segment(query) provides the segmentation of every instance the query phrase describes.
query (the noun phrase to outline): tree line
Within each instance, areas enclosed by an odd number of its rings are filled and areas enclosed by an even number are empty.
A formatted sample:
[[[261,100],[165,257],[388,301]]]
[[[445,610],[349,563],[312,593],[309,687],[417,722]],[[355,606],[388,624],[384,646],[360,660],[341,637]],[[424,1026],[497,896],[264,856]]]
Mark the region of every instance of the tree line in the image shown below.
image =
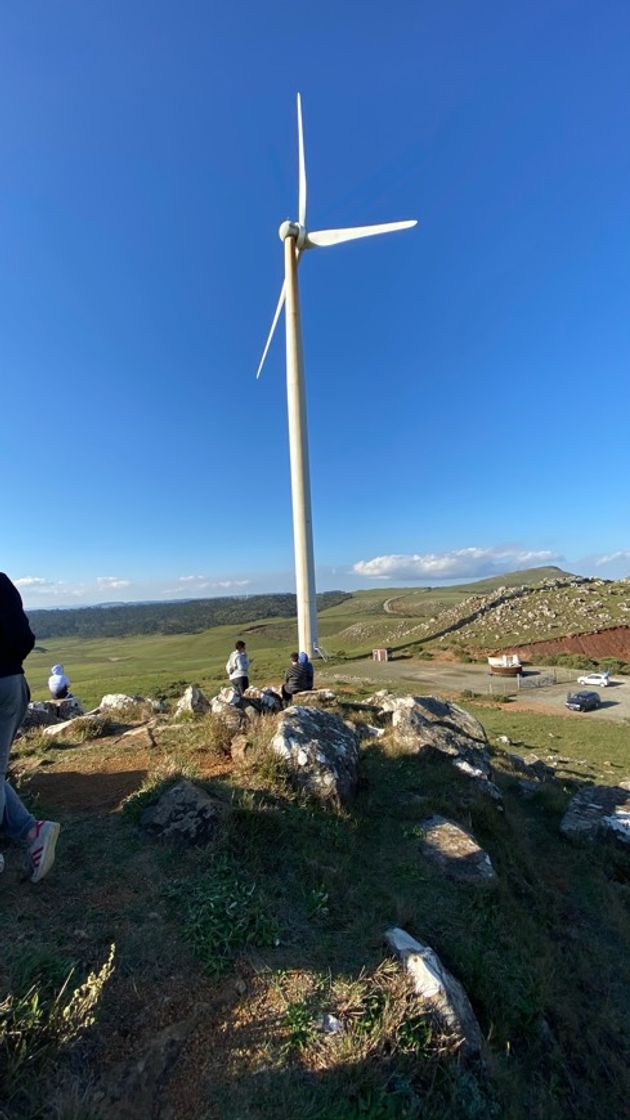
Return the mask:
[[[122,604],[75,608],[28,611],[29,621],[38,641],[60,637],[101,638],[161,634],[196,633],[218,625],[238,625],[272,617],[294,617],[297,612],[296,595],[288,593],[177,601],[158,603]],[[338,590],[317,594],[317,607],[320,611],[351,598],[350,594]]]

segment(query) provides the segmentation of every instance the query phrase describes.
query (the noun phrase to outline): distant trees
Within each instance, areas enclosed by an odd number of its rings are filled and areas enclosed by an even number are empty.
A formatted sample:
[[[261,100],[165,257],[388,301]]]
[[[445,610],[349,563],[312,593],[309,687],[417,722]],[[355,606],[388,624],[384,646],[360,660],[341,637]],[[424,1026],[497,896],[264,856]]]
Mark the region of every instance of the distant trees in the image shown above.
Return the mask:
[[[28,615],[31,627],[39,640],[62,637],[100,638],[157,634],[196,633],[218,625],[238,625],[272,617],[292,617],[296,615],[296,598],[294,594],[285,593],[251,596],[230,597],[185,601],[28,611]],[[317,594],[318,611],[333,606],[352,596],[339,590]]]

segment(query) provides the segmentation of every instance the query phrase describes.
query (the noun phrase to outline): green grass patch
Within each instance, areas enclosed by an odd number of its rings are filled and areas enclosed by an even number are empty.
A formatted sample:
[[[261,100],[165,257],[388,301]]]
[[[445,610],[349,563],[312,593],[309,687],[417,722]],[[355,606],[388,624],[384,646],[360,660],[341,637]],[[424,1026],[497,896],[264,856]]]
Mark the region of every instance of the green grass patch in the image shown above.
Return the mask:
[[[259,949],[269,948],[279,944],[279,925],[269,906],[267,898],[257,883],[243,867],[224,857],[213,859],[211,869],[193,884],[188,880],[176,881],[167,891],[168,900],[180,915],[185,938],[190,943],[209,974],[216,978],[225,973],[231,965],[236,954],[250,948]]]

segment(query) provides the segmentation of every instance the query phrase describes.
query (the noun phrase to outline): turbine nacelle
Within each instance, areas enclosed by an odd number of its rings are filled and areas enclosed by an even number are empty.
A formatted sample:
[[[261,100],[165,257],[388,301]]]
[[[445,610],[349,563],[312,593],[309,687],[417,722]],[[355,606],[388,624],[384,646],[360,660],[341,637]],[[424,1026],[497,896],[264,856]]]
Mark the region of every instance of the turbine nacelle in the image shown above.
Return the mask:
[[[280,240],[284,242],[289,237],[293,238],[296,242],[297,248],[302,249],[308,246],[307,232],[304,226],[298,222],[293,222],[286,220],[281,223],[278,232]]]

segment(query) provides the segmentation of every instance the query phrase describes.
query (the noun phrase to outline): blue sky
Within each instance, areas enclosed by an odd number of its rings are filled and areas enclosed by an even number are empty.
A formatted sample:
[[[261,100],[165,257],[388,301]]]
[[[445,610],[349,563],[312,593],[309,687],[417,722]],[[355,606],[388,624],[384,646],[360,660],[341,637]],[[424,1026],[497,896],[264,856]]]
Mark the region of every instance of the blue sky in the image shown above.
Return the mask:
[[[2,378],[3,507],[0,566],[18,581],[28,606],[287,589],[294,585],[282,331],[277,335],[260,382],[253,378],[281,284],[282,254],[277,225],[297,212],[296,90],[303,92],[310,224],[316,228],[418,217],[414,231],[310,253],[300,268],[309,417],[316,561],[320,588],[466,579],[549,561],[586,574],[622,577],[630,572],[628,407],[630,172],[630,9],[625,2],[441,2],[246,3],[35,0],[3,7],[0,19],[0,366]]]

